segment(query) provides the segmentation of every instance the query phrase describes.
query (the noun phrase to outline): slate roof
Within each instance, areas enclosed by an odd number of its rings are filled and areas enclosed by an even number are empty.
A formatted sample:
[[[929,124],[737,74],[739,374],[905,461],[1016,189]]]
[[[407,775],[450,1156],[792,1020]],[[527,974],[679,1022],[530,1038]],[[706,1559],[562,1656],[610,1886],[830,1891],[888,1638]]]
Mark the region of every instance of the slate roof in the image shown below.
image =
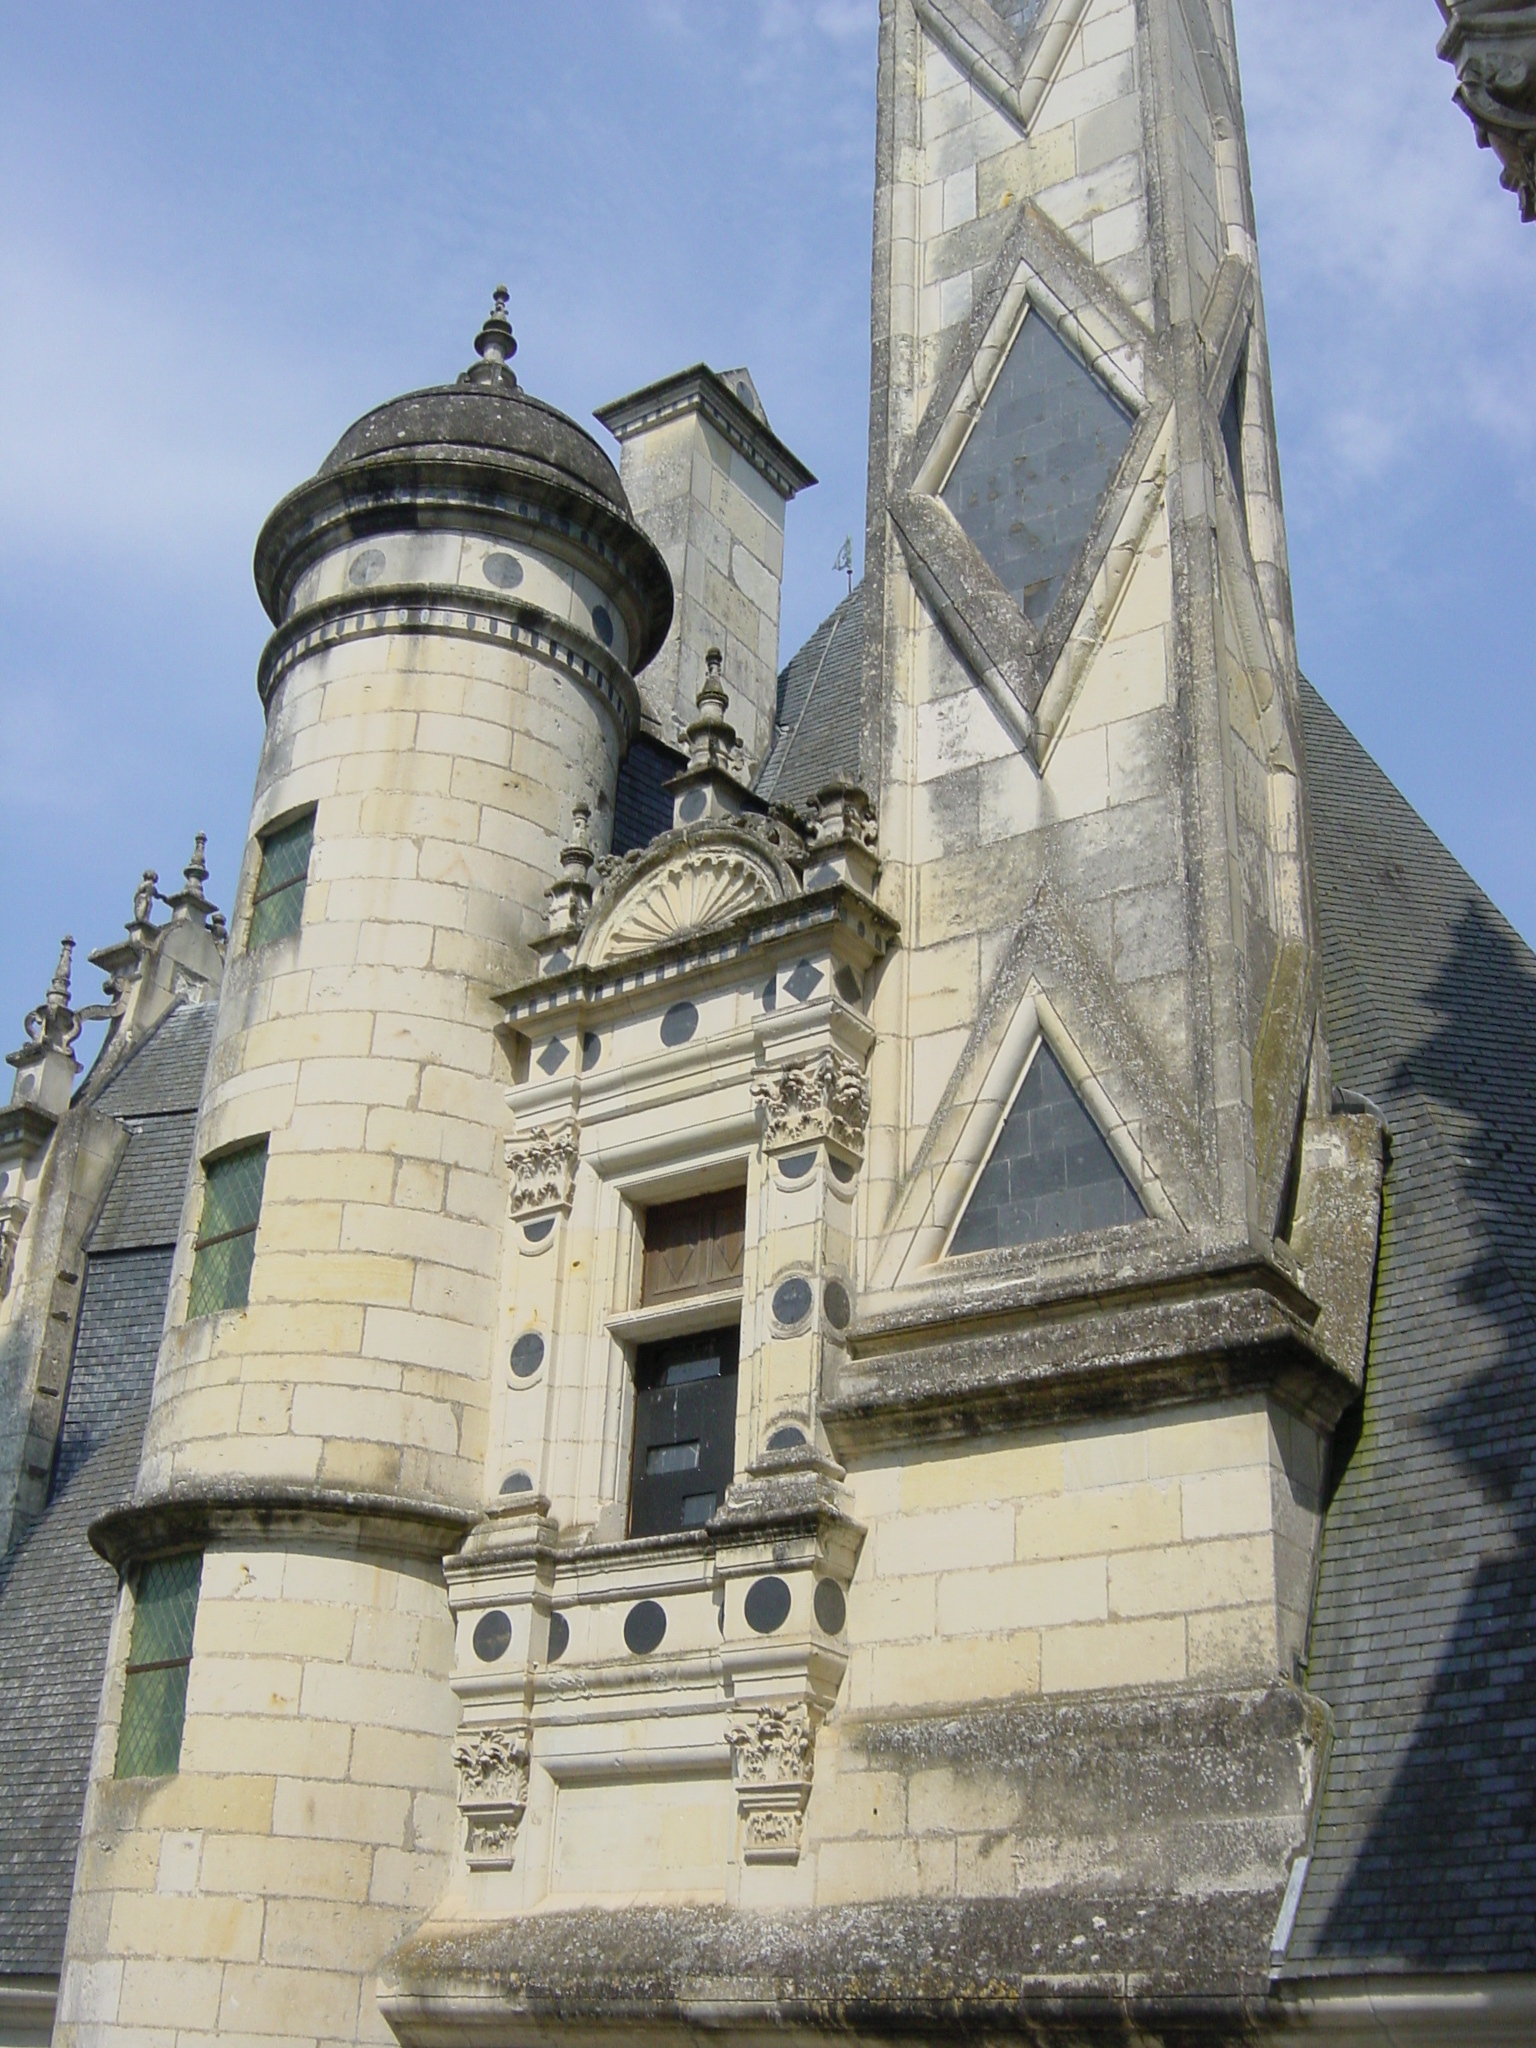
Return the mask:
[[[835,779],[858,780],[864,635],[862,582],[820,625],[779,676],[774,740],[755,787],[763,799],[801,806]]]
[[[1536,1969],[1536,957],[1309,685],[1302,685],[1302,713],[1327,1031],[1337,1085],[1364,1093],[1384,1109],[1392,1129],[1365,1401],[1339,1430],[1310,1642],[1309,1687],[1332,1708],[1337,1728],[1309,1875],[1288,1952],[1287,1977],[1408,1971]],[[779,730],[759,788],[795,802],[856,762],[862,586],[819,627],[781,676]]]
[[[1335,1449],[1341,1471],[1327,1516],[1310,1649],[1309,1686],[1333,1707],[1337,1728],[1316,1847],[1289,1953],[1288,1973],[1536,1968],[1536,957],[1309,687],[1302,708],[1329,1041],[1336,1083],[1366,1093],[1385,1110],[1392,1132],[1364,1409]]]
[[[131,1135],[90,1242],[71,1374],[47,1507],[0,1560],[0,1813],[0,1975],[54,1976],[60,1968],[83,1802],[116,1593],[115,1575],[89,1548],[88,1524],[131,1494],[136,1477],[162,1326],[181,1201],[192,1159],[195,1118],[217,1010],[212,1002],[178,1007],[93,1093],[96,1108],[121,1118]]]

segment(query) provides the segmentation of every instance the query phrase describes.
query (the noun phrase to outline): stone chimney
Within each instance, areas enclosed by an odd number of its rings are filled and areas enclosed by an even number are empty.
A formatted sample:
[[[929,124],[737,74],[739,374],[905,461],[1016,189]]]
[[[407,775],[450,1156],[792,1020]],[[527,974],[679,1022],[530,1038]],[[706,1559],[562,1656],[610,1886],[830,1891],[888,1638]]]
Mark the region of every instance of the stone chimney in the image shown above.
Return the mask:
[[[672,625],[661,652],[638,679],[646,729],[675,746],[694,713],[709,648],[722,648],[749,774],[757,770],[771,742],[776,696],[785,509],[791,497],[817,480],[773,433],[749,372],[744,368],[717,373],[701,363],[616,401],[595,415],[621,443],[621,478],[635,516],[665,557],[677,595]]]

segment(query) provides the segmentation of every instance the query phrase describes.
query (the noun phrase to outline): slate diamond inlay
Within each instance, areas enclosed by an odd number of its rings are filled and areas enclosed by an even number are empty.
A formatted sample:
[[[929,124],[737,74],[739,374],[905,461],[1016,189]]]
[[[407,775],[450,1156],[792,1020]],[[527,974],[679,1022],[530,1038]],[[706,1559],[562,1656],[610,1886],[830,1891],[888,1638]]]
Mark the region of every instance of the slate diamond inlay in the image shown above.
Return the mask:
[[[1133,423],[1126,412],[1037,312],[1027,314],[942,493],[943,501],[1025,615],[1041,625],[1089,535],[1100,500],[1129,444]]]
[[[797,1003],[805,1002],[819,986],[824,978],[822,972],[806,959],[801,959],[785,982],[785,989]]]

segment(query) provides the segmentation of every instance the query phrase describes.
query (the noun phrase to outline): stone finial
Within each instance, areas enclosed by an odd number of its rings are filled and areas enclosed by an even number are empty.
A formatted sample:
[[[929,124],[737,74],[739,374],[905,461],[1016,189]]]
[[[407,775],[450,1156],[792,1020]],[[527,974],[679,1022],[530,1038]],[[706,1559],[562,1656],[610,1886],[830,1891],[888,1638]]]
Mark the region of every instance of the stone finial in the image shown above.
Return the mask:
[[[807,888],[836,879],[846,881],[867,895],[872,893],[878,876],[878,818],[867,792],[857,784],[841,780],[824,786],[806,807],[810,853],[806,877]]]
[[[1536,221],[1536,11],[1524,0],[1439,0],[1447,24],[1438,44],[1438,55],[1456,68],[1458,84],[1453,97],[1470,118],[1479,147],[1492,149],[1502,163],[1501,184],[1519,199],[1523,221]]]
[[[571,836],[559,855],[561,874],[546,893],[549,910],[549,937],[554,940],[573,941],[585,926],[593,895],[591,873],[597,857],[588,835],[591,807],[582,801],[573,805]]]
[[[726,716],[729,700],[722,678],[723,657],[719,648],[713,647],[707,651],[705,677],[696,697],[698,715],[686,728],[690,770],[712,768],[730,773],[740,746],[739,738]]]
[[[67,1107],[74,1076],[79,1069],[72,1050],[85,1021],[71,1004],[72,957],[75,943],[71,936],[63,937],[58,962],[44,1001],[28,1013],[23,1023],[27,1043],[5,1057],[16,1070],[12,1102],[31,1102],[57,1116]]]
[[[510,367],[510,360],[516,352],[517,344],[507,312],[509,293],[506,286],[498,285],[494,290],[492,307],[475,339],[475,348],[481,360],[464,374],[461,381],[480,386],[513,390],[518,388],[516,377]]]
[[[182,924],[193,921],[206,925],[216,907],[206,895],[203,886],[209,873],[206,857],[206,833],[196,834],[191,858],[183,871],[184,881],[183,888],[168,898],[162,898],[171,910],[175,922]]]

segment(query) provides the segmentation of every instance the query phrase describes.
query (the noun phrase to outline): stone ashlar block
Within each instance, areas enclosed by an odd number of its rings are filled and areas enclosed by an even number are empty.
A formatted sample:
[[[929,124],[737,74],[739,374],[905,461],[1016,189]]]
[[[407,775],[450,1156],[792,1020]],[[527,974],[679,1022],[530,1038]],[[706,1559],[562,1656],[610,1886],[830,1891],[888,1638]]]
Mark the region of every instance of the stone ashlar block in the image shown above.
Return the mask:
[[[999,1699],[1040,1690],[1040,1632],[1029,1629],[980,1637],[959,1637],[946,1640],[941,1648],[933,1642],[875,1646],[870,1654],[869,1699],[859,1704],[898,1709],[956,1701]]]
[[[173,1965],[165,1961],[132,1961],[125,1964],[116,2013],[119,2028],[167,2028],[176,2033],[185,2028],[216,2028],[223,1980],[223,1962],[197,1962],[182,1958]]]
[[[1171,1482],[1159,1485],[1145,1484],[1115,1487],[1023,1501],[1016,1511],[1016,1550],[1020,1561],[1098,1555],[1178,1543],[1184,1533],[1178,1484]]]
[[[206,1837],[200,1876],[201,1890],[206,1894],[236,1894],[256,1899],[321,1900],[360,1902],[366,1900],[372,1865],[372,1851],[361,1845],[286,1837],[265,1838],[242,1835],[221,1835]]]
[[[1273,1554],[1268,1541],[1250,1536],[1120,1555],[1110,1560],[1109,1589],[1111,1612],[1118,1616],[1181,1615],[1204,1609],[1247,1605],[1273,1598]]]
[[[357,1974],[311,1968],[287,1968],[264,1965],[230,1968],[225,1973],[218,2028],[221,2043],[233,2036],[278,2036],[294,2041],[355,2040],[360,1988]]]
[[[1041,1686],[1046,1693],[1168,1683],[1186,1676],[1185,1628],[1182,1618],[1162,1620],[1093,1624],[1048,1631],[1041,1639]]]
[[[407,1790],[308,1780],[283,1780],[278,1783],[273,1813],[273,1834],[325,1839],[396,1848],[405,1846],[410,1797]]]
[[[901,1576],[1014,1562],[1013,1512],[1007,1503],[994,1501],[923,1513],[911,1513],[882,1523],[874,1533],[876,1572],[881,1577]]]
[[[113,1901],[108,1940],[113,1951],[124,1957],[176,1958],[192,1962],[253,1960],[259,1955],[263,1912],[260,1903],[225,1897],[171,1897],[155,1894],[123,1893]]]

